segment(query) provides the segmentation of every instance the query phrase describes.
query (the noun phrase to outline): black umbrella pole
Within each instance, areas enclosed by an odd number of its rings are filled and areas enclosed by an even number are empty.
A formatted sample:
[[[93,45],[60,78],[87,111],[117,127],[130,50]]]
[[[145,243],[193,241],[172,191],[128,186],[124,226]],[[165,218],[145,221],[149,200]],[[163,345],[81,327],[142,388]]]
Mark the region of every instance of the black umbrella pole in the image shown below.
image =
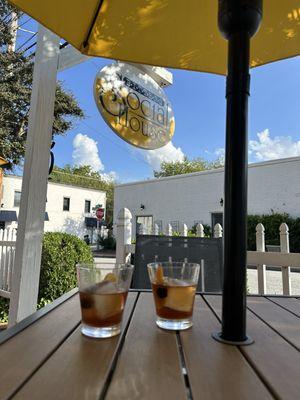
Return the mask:
[[[219,0],[219,27],[228,41],[228,72],[226,86],[227,112],[226,121],[225,183],[224,224],[224,272],[222,318],[222,333],[212,335],[216,340],[231,344],[249,344],[253,341],[246,335],[246,272],[247,238],[246,230],[247,226],[247,201],[248,145],[248,101],[250,86],[249,64],[250,38],[257,31],[261,17],[261,9],[257,8],[261,1],[255,0],[249,0],[246,6],[247,0]]]
[[[226,137],[225,178],[224,236],[224,279],[223,288],[222,339],[234,342],[243,342],[247,340],[246,331],[246,249],[247,185],[247,148],[248,102],[250,78],[249,73],[249,51],[250,39],[247,32],[231,34],[228,45],[228,72],[226,92],[227,104]]]

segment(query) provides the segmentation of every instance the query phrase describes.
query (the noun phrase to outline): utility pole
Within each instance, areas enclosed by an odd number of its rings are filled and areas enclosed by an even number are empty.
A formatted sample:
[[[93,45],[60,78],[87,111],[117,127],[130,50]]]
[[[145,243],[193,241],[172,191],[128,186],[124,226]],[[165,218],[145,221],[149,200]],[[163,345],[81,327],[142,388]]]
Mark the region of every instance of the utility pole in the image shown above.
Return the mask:
[[[11,20],[9,28],[11,35],[12,40],[10,41],[12,42],[7,45],[7,49],[8,53],[12,53],[15,51],[16,45],[17,36],[18,24],[18,15],[17,13],[13,11],[11,14]]]

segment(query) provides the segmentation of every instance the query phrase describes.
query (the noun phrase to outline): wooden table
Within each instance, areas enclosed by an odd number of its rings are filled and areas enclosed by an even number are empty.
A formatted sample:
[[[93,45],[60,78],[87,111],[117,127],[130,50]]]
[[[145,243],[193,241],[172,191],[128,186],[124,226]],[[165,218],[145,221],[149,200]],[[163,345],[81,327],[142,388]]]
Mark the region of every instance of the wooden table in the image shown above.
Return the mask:
[[[300,398],[300,300],[295,298],[275,297],[248,297],[248,331],[255,341],[254,345],[242,347],[220,344],[211,338],[211,333],[220,330],[221,295],[196,295],[193,328],[179,333],[164,331],[156,327],[152,294],[145,292],[130,292],[123,323],[123,330],[120,336],[103,340],[88,339],[80,334],[80,314],[78,294],[73,291],[0,335],[0,399],[24,399],[28,400],[67,399],[73,400],[80,399],[162,399],[245,400],[286,399],[295,400]]]

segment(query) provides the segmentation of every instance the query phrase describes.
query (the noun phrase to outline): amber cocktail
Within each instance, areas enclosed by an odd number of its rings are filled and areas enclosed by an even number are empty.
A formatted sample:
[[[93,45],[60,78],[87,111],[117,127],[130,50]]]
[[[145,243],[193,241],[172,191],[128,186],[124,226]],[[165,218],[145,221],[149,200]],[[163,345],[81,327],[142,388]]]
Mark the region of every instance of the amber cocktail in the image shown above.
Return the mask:
[[[193,308],[197,284],[199,277],[200,265],[189,263],[153,263],[148,265],[148,270],[153,292],[157,316],[156,324],[163,329],[180,330],[186,329],[192,326],[192,322]]]
[[[92,264],[90,265],[77,265],[77,272],[82,318],[82,333],[87,336],[98,338],[104,338],[114,336],[120,333],[122,317],[132,276],[133,266],[129,265],[99,264]]]

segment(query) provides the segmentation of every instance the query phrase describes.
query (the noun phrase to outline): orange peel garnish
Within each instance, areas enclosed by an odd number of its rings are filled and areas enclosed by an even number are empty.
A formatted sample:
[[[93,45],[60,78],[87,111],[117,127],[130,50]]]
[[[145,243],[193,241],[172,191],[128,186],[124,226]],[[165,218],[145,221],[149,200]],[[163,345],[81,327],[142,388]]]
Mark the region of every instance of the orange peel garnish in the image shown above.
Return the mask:
[[[156,270],[156,282],[159,284],[165,283],[164,282],[163,269],[161,265],[159,265]]]
[[[106,274],[106,275],[103,280],[105,281],[116,282],[117,282],[117,276],[113,273],[110,273]]]

